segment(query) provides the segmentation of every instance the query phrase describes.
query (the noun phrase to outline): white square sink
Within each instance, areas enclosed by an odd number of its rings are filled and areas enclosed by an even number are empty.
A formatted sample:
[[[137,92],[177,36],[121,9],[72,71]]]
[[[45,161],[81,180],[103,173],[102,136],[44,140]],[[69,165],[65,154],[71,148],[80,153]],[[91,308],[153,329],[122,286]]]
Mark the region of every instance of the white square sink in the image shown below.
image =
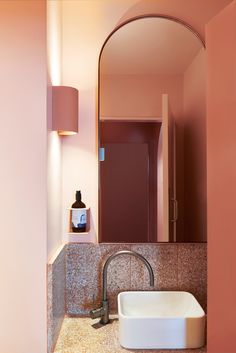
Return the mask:
[[[124,348],[133,349],[174,349],[197,348],[204,346],[205,342],[205,314],[202,308],[195,298],[191,293],[180,291],[133,291],[129,292],[121,292],[118,296],[119,332],[120,343]]]

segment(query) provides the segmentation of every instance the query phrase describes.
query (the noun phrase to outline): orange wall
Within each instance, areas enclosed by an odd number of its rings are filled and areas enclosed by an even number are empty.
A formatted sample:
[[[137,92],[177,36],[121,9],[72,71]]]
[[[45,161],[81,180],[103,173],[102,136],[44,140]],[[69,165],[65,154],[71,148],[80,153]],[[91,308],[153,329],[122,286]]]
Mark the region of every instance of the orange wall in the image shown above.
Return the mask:
[[[207,66],[208,74],[207,141],[207,155],[208,175],[207,179],[208,195],[208,313],[208,353],[236,353],[236,282],[235,278],[236,258],[235,254],[236,244],[236,232],[235,228],[236,210],[236,162],[236,74],[236,2],[234,2],[211,21],[207,28]]]
[[[205,51],[203,48],[189,66],[185,72],[184,77],[184,95],[184,113],[183,117],[184,129],[184,233],[188,240],[189,235],[193,241],[206,241],[207,236],[206,223],[206,162],[206,86]]]
[[[0,2],[0,75],[1,79],[0,106],[1,125],[0,156],[1,163],[0,174],[0,193],[1,197],[0,208],[1,237],[0,258],[0,280],[1,286],[0,299],[0,353],[46,353],[46,263],[47,259],[46,248],[46,137],[46,1],[1,1]]]

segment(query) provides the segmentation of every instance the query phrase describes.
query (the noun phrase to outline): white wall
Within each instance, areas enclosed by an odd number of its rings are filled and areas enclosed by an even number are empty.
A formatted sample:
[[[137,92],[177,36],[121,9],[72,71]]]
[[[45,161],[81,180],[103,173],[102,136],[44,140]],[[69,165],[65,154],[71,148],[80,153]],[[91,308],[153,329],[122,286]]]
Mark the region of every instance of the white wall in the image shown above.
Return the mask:
[[[46,353],[46,262],[47,258],[46,249],[46,83],[46,8],[44,1],[1,1],[0,3],[0,74],[1,79],[0,106],[1,129],[0,150],[0,158],[1,162],[0,175],[0,193],[1,197],[0,208],[1,239],[0,256],[0,280],[1,286],[0,299],[0,353]]]
[[[61,139],[56,131],[51,131],[52,124],[51,113],[51,100],[49,94],[48,99],[48,121],[47,144],[47,223],[47,252],[49,259],[61,244],[62,240],[61,233],[62,232],[61,228],[61,210],[62,188],[61,170],[62,158]],[[62,20],[62,11],[61,1],[57,0],[49,0],[47,3],[47,43],[48,65],[48,85],[61,85],[61,57],[62,53],[61,46]]]

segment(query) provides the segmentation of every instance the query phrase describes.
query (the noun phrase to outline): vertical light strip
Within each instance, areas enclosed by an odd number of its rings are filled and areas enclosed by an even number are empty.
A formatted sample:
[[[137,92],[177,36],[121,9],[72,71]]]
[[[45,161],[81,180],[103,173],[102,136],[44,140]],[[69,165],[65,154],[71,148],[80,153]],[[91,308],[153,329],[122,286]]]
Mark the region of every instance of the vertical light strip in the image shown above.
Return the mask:
[[[47,3],[47,41],[48,63],[48,69],[51,82],[52,85],[61,85],[61,38],[62,16],[62,2],[59,0],[48,0]]]
[[[48,96],[48,128],[47,151],[47,247],[48,257],[51,257],[56,249],[61,245],[61,222],[62,188],[62,150],[60,137],[56,131],[52,131],[52,106],[51,108],[52,101],[52,97]],[[48,77],[48,86],[55,86],[61,85],[61,56],[62,48],[61,44],[62,26],[62,0],[47,0],[47,43]],[[48,94],[50,94],[50,90],[48,90]]]

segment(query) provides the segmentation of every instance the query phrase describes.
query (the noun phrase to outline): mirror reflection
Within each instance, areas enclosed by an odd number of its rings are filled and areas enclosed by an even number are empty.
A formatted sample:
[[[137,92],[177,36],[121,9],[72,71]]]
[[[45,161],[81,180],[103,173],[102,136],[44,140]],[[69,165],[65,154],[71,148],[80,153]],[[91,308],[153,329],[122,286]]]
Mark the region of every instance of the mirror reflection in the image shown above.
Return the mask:
[[[205,50],[202,42],[196,34],[184,25],[169,19],[157,17],[146,17],[127,23],[114,32],[107,41],[101,53],[99,72],[99,145],[105,152],[100,164],[99,217],[99,242],[199,242],[206,241],[206,194],[205,91]]]

